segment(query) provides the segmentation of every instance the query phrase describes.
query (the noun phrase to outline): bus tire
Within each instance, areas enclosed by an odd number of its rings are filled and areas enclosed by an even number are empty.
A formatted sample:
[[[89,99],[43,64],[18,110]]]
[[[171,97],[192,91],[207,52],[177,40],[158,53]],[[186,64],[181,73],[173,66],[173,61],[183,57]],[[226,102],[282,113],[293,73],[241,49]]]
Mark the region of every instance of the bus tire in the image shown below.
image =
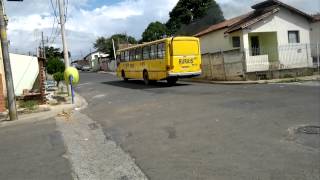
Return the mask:
[[[124,81],[128,81],[128,78],[126,78],[124,70],[122,70],[121,74]]]
[[[178,78],[176,77],[170,77],[167,79],[167,83],[170,85],[175,85],[178,80]]]
[[[145,70],[143,72],[143,80],[145,84],[145,85],[149,85],[150,83],[148,72]]]

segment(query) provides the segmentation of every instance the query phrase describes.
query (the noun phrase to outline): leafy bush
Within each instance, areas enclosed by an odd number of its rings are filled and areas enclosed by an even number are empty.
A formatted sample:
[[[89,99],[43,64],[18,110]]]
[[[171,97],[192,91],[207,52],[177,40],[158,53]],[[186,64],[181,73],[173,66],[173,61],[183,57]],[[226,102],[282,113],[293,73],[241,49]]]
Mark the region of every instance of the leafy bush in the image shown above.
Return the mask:
[[[53,74],[53,77],[56,82],[57,82],[57,86],[59,86],[60,81],[63,81],[64,79],[64,73],[60,72],[57,72]]]
[[[50,58],[47,63],[47,72],[50,74],[54,74],[58,72],[64,72],[65,68],[65,66],[63,62],[58,59],[60,58]]]

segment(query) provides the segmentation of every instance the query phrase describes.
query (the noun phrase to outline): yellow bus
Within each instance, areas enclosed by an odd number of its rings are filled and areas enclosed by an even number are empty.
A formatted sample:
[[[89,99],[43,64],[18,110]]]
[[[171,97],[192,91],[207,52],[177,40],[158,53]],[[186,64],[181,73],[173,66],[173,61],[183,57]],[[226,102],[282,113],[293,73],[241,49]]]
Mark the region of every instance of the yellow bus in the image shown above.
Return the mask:
[[[119,50],[117,53],[118,54],[118,58],[117,76],[126,81],[129,79],[143,79],[147,86],[150,82],[154,82],[160,80],[166,80],[170,84],[175,84],[179,78],[188,78],[198,76],[201,74],[201,56],[199,39],[194,37],[173,37],[171,38],[166,38],[152,42],[142,44]]]

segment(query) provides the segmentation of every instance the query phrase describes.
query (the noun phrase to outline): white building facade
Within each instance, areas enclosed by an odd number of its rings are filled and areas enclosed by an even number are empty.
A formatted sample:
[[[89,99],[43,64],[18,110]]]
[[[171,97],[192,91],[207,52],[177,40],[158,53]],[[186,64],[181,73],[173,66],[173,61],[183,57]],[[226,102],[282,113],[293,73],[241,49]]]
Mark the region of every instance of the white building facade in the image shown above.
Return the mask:
[[[214,53],[220,51],[226,51],[234,49],[239,49],[245,53],[246,71],[249,72],[266,71],[272,69],[287,69],[311,67],[313,66],[310,43],[310,31],[312,24],[312,17],[294,8],[275,0],[268,0],[253,6],[254,11],[245,15],[221,23],[221,25],[214,25],[213,31],[206,31],[198,33],[196,36],[200,38],[202,53]]]

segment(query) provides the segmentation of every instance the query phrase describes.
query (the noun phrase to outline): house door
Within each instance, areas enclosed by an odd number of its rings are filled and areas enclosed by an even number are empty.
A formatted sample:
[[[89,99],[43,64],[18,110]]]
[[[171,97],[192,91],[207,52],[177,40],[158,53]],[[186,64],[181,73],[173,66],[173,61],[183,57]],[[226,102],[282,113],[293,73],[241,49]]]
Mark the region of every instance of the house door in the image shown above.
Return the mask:
[[[252,36],[251,38],[251,42],[252,56],[260,55],[260,46],[259,37],[257,36]]]

